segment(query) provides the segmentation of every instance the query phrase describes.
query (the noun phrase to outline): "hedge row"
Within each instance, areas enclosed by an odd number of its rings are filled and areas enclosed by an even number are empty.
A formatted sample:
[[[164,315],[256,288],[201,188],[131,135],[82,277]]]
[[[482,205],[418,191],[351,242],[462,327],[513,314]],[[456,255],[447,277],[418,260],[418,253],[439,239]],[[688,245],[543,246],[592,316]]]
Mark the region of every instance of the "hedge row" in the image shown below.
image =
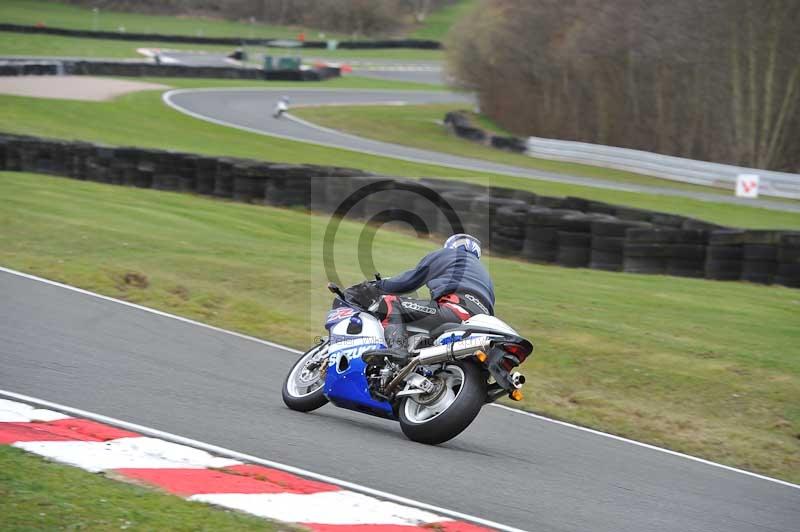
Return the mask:
[[[137,62],[73,61],[41,62],[9,61],[0,63],[0,75],[8,76],[37,75],[55,75],[59,74],[74,75],[141,77],[165,77],[243,79],[277,81],[320,81],[340,76],[342,71],[336,67],[316,67],[305,70],[266,70],[254,68],[199,66]]]
[[[5,23],[0,23],[0,31],[23,33],[46,34],[85,38],[133,41],[151,41],[181,43],[227,45],[238,46],[243,44],[250,45],[267,45],[276,39],[221,37],[204,37],[184,35],[175,35],[152,33],[138,33],[80,30],[54,27],[22,25]],[[440,49],[442,44],[437,41],[412,39],[403,40],[343,41],[338,43],[338,48],[361,49],[407,48],[424,49]],[[305,48],[327,48],[327,41],[304,41],[300,45]]]
[[[800,287],[800,232],[731,229],[692,218],[571,197],[561,198],[537,195],[532,192],[434,179],[408,180],[376,176],[348,168],[284,164],[147,149],[109,146],[11,135],[0,135],[0,169],[43,173],[105,183],[193,193],[267,205],[296,206],[381,224],[397,221],[411,224],[419,234],[447,235],[463,231],[476,235],[493,254],[570,267],[754,282]]]

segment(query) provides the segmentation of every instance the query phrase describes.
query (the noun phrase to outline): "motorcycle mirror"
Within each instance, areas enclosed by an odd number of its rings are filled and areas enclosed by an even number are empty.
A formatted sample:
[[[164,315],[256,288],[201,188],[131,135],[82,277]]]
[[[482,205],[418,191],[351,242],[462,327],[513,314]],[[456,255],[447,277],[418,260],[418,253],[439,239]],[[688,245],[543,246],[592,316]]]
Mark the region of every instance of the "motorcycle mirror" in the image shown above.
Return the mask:
[[[379,272],[375,272],[374,275],[376,281],[380,281],[382,280],[381,275]]]
[[[345,297],[343,293],[339,287],[334,283],[330,281],[327,285],[328,290],[333,293],[337,295],[343,299],[345,299]]]

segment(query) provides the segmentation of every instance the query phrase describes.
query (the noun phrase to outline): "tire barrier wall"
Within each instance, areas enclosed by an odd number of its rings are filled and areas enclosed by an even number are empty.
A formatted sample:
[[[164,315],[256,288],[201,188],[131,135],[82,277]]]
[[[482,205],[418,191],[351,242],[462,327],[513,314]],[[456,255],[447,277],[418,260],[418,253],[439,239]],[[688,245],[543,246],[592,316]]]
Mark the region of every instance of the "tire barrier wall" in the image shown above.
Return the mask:
[[[62,68],[60,62],[46,61],[4,61],[0,60],[0,76],[17,76],[40,75],[57,75],[62,72]]]
[[[287,164],[150,149],[117,147],[6,134],[0,134],[0,170],[41,173],[111,184],[199,194],[249,203],[301,208],[371,221],[372,225],[398,221],[413,225],[419,235],[449,236],[454,231],[453,220],[458,218],[465,231],[476,235],[494,255],[563,266],[723,280],[739,280],[800,288],[800,231],[747,230],[724,227],[688,217],[615,205],[576,197],[543,197],[532,192],[446,180],[425,178],[417,181],[377,176],[349,168]],[[349,205],[346,201],[357,191],[378,183],[386,190]]]
[[[445,125],[453,134],[471,141],[478,142],[495,148],[518,153],[524,153],[527,148],[525,139],[515,137],[494,135],[474,126],[471,121],[466,111],[453,111],[446,114],[444,120]]]
[[[676,181],[731,190],[735,189],[737,177],[741,174],[756,174],[760,176],[760,194],[783,198],[800,199],[800,174],[762,170],[681,158],[636,150],[569,141],[534,137],[526,138],[497,136],[476,127],[472,124],[466,110],[446,113],[444,121],[447,128],[459,137],[516,153],[524,153],[532,157],[586,164],[629,171]]]
[[[54,27],[21,25],[16,24],[2,23],[0,27],[0,31],[23,33],[58,35],[71,37],[133,41],[151,41],[181,43],[225,45],[268,45],[272,42],[282,40],[259,38],[211,37],[202,37],[183,35],[174,35],[151,33],[136,33],[80,30]],[[410,48],[419,49],[440,49],[442,44],[437,41],[412,39],[403,40],[347,41],[338,41],[337,48],[364,49]],[[327,48],[327,41],[304,41],[299,43],[299,47],[308,48]]]
[[[140,62],[62,61],[36,62],[19,61],[0,62],[0,75],[11,76],[36,75],[77,75],[139,77],[170,77],[193,78],[237,79],[276,81],[320,81],[341,76],[340,68],[327,66],[323,67],[297,70],[266,70],[255,68],[220,67],[205,66],[171,65]]]

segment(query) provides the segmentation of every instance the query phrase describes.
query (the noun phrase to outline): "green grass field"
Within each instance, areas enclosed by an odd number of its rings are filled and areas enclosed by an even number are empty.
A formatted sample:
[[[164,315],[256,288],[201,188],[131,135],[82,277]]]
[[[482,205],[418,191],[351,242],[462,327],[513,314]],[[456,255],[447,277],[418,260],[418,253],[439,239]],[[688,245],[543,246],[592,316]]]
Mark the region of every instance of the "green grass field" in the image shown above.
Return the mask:
[[[57,2],[36,0],[4,0],[0,5],[0,20],[7,23],[30,25],[42,23],[48,26],[82,30],[117,31],[123,26],[128,33],[153,33],[213,37],[272,38],[295,38],[299,32],[304,31],[308,40],[319,39],[319,32],[306,28],[271,25],[186,16],[160,16],[100,10],[96,18],[90,8],[70,5]],[[328,38],[346,38],[342,35],[328,33]]]
[[[485,174],[409,162],[257,135],[197,120],[166,107],[157,90],[126,95],[110,102],[84,102],[5,96],[0,96],[0,105],[5,110],[0,116],[0,131],[102,142],[112,144],[164,148],[215,155],[227,155],[275,161],[335,165],[364,169],[382,175],[417,177],[435,176],[529,190],[542,194],[561,196],[572,195],[621,204],[699,217],[714,222],[735,226],[761,228],[800,228],[800,214],[698,201],[682,198],[613,191],[559,183]],[[316,86],[347,88],[392,86],[387,82],[349,78],[344,78]],[[155,79],[160,82],[177,87],[231,86],[231,81]],[[268,87],[310,87],[306,84],[269,83]],[[252,82],[233,82],[243,86],[253,86]]]
[[[210,51],[229,54],[236,48],[232,46],[196,45],[175,43],[127,41],[88,39],[48,35],[33,35],[9,32],[0,32],[0,55],[9,56],[44,56],[67,57],[127,59],[137,58],[142,60],[147,59],[141,54],[137,53],[137,48],[155,48]]]
[[[116,31],[123,26],[128,33],[154,33],[212,37],[268,38],[293,39],[302,31],[308,40],[323,40],[327,39],[348,40],[353,37],[339,34],[292,26],[281,26],[184,16],[158,16],[100,10],[96,18],[91,9],[59,3],[34,0],[4,0],[0,5],[0,20],[7,23],[34,25],[42,23],[48,26],[87,30]],[[135,50],[139,47],[230,52],[234,46],[146,42],[77,38],[46,35],[30,35],[0,32],[0,55],[63,56],[126,58],[139,57]],[[440,50],[391,49],[383,50],[350,50],[284,49],[247,46],[251,52],[332,59],[397,60],[443,60],[445,54]],[[441,40],[455,20],[473,0],[468,0],[432,13],[424,23],[413,28],[410,37]]]
[[[497,313],[537,344],[536,356],[523,367],[528,378],[524,408],[618,434],[793,481],[800,481],[800,330],[797,326],[800,291],[787,288],[562,268],[489,257],[486,261],[497,286]],[[233,203],[179,194],[104,185],[29,174],[1,173],[0,178],[0,264],[123,299],[300,348],[306,347],[319,332],[329,296],[319,260],[321,236],[328,218],[304,212]],[[399,231],[379,230],[373,252],[378,270],[388,275],[409,267],[439,242],[411,237]],[[345,221],[336,237],[336,265],[345,284],[362,278],[354,256],[362,224]],[[132,271],[148,278],[146,289],[126,284],[123,277]]]
[[[300,530],[285,524],[277,525],[266,520],[236,512],[224,511],[201,503],[191,502],[147,488],[83,471],[77,468],[50,462],[9,446],[0,445],[0,528],[9,531],[58,530],[175,530],[185,531],[248,530],[270,531],[277,530]]]
[[[294,26],[282,26],[257,23],[239,22],[193,16],[162,16],[110,11],[102,9],[95,15],[90,8],[70,5],[58,2],[37,0],[4,0],[0,5],[0,18],[3,22],[26,25],[44,24],[48,26],[84,30],[117,31],[123,26],[128,33],[154,33],[214,37],[272,38],[292,39],[304,31],[307,40],[339,39],[344,41],[352,36]],[[455,4],[431,13],[424,22],[411,28],[410,38],[442,40],[453,23],[474,4],[475,0],[461,0]]]
[[[449,6],[443,8],[430,14],[421,26],[410,33],[409,37],[421,39],[427,39],[443,41],[450,29],[460,17],[467,13],[473,6],[477,4],[477,0],[461,0]]]
[[[0,55],[19,56],[46,56],[100,58],[145,58],[137,52],[137,48],[156,48],[171,50],[205,51],[226,54],[230,53],[237,47],[228,45],[189,44],[160,42],[155,41],[149,42],[78,38],[50,35],[40,35],[9,32],[0,32]],[[276,56],[295,56],[342,61],[351,60],[355,61],[398,60],[415,61],[419,60],[434,61],[443,60],[443,52],[439,50],[394,49],[386,50],[350,50],[344,49],[334,50],[270,48],[252,45],[243,47],[255,58],[253,62],[261,63],[264,54]]]

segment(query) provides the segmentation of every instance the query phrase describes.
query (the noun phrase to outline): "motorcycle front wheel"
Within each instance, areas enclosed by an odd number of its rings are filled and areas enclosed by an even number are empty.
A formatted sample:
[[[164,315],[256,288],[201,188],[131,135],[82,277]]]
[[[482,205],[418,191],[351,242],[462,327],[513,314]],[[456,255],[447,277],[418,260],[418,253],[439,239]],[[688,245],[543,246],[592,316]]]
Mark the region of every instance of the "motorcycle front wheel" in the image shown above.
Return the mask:
[[[448,364],[434,374],[431,378],[435,385],[434,391],[428,394],[407,396],[403,398],[399,405],[399,420],[403,433],[410,439],[417,442],[434,445],[445,442],[455,437],[468,427],[478,414],[485,401],[486,395],[486,379],[483,373],[475,364],[465,361],[455,361]]]
[[[323,342],[312,348],[301,356],[294,365],[285,379],[282,389],[282,397],[285,404],[290,408],[297,411],[308,412],[324,406],[328,401],[323,392],[324,384],[324,374],[328,361],[328,342]]]

